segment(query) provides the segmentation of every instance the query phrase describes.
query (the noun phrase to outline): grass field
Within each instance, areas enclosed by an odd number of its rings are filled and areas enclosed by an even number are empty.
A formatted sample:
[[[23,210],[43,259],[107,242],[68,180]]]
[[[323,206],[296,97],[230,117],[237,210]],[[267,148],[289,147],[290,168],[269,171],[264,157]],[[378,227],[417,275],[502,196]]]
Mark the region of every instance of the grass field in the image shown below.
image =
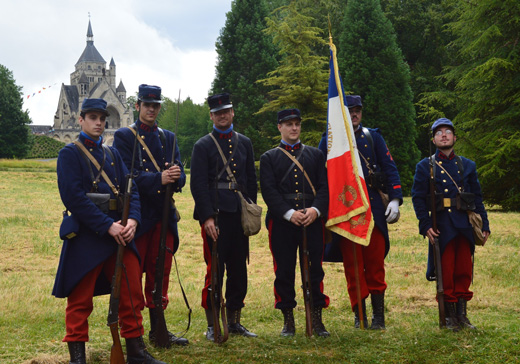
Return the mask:
[[[233,337],[221,346],[208,342],[203,335],[206,325],[204,312],[200,305],[202,284],[205,271],[199,225],[192,218],[193,202],[188,187],[176,197],[182,217],[180,225],[181,245],[176,256],[182,281],[193,311],[191,327],[187,335],[190,346],[170,350],[149,348],[155,357],[169,363],[480,363],[520,363],[520,252],[520,214],[489,210],[492,234],[485,247],[478,247],[475,255],[474,298],[468,305],[468,315],[479,330],[454,333],[439,329],[435,299],[435,284],[425,280],[427,242],[417,234],[417,224],[410,199],[406,198],[402,207],[401,220],[390,227],[392,247],[386,261],[388,289],[386,295],[386,332],[353,329],[353,315],[348,306],[348,298],[342,264],[325,263],[325,293],[330,296],[331,304],[323,313],[325,326],[332,333],[328,339],[306,338],[304,334],[305,323],[300,290],[298,289],[298,306],[295,313],[297,332],[294,338],[283,338],[279,336],[283,321],[280,312],[274,309],[272,260],[265,228],[251,239],[251,261],[249,267],[249,288],[242,314],[242,323],[260,336],[256,339]],[[1,299],[0,324],[0,364],[68,364],[68,350],[61,340],[64,335],[64,313],[66,300],[53,298],[51,292],[61,247],[58,232],[63,207],[56,187],[55,162],[0,161],[0,295]],[[111,339],[106,323],[108,296],[95,298],[94,311],[90,318],[90,341],[87,345],[88,363],[109,363]],[[187,314],[175,274],[172,269],[170,303],[165,317],[171,331],[181,331],[187,325]],[[148,315],[144,314],[145,331],[149,329]]]

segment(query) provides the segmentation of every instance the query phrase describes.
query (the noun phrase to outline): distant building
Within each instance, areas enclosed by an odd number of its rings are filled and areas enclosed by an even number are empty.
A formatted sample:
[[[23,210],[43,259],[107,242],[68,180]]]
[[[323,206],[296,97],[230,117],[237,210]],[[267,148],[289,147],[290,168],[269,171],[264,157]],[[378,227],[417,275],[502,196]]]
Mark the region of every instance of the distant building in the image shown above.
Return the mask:
[[[80,131],[78,120],[82,103],[85,98],[102,98],[107,101],[107,109],[109,114],[104,135],[105,143],[111,145],[113,141],[113,134],[118,128],[131,125],[134,121],[132,108],[127,105],[126,90],[121,79],[116,88],[116,66],[112,57],[108,70],[105,61],[94,45],[92,27],[89,19],[87,34],[86,46],[75,66],[75,70],[70,76],[70,85],[62,84],[56,113],[54,117],[54,128],[49,134],[56,139],[68,143],[76,139]]]
[[[45,135],[49,133],[52,129],[52,126],[48,125],[37,125],[29,124],[28,126],[31,131],[32,134],[37,135]]]

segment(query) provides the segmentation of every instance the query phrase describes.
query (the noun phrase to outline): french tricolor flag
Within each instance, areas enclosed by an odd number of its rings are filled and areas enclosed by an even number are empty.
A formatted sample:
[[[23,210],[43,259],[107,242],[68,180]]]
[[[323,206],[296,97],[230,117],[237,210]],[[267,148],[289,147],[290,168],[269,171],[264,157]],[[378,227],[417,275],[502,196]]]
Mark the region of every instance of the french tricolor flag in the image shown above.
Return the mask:
[[[330,70],[328,94],[327,145],[327,167],[329,190],[329,203],[328,220],[325,226],[330,230],[354,242],[365,246],[369,244],[374,223],[372,216],[368,193],[355,140],[354,132],[348,109],[344,102],[344,95],[343,88],[337,65],[336,50],[331,38],[330,49]]]

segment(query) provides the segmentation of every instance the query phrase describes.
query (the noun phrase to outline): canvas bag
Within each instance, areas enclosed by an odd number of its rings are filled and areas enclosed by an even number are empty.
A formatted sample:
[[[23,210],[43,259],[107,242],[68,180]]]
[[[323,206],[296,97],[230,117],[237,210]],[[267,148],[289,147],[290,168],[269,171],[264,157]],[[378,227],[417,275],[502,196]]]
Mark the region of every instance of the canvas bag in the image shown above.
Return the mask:
[[[241,223],[243,230],[245,236],[251,236],[256,234],[261,230],[261,225],[262,207],[247,199],[243,195],[241,191],[237,191],[240,198],[241,204]],[[226,170],[231,181],[238,185],[236,180],[228,165],[227,160],[223,152],[214,136],[210,134],[220,154],[223,161],[226,166]]]

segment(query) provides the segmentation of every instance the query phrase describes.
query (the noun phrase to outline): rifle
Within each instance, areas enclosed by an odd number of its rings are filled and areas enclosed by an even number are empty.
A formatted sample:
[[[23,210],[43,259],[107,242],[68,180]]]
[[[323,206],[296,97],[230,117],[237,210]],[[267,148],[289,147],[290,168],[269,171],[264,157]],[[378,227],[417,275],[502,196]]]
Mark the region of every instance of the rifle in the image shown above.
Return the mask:
[[[118,318],[118,313],[120,298],[121,281],[123,269],[123,258],[126,246],[118,245],[115,268],[112,284],[112,289],[109,304],[109,310],[107,320],[107,324],[110,328],[113,344],[111,348],[110,360],[110,364],[125,364],[125,360],[119,335]],[[121,225],[126,226],[128,221],[130,202],[133,184],[133,179],[135,155],[137,143],[137,134],[134,142],[131,168],[128,175],[126,177],[126,190],[123,199],[123,209],[121,221]]]
[[[307,236],[306,226],[302,226],[302,232],[303,236],[302,247],[300,251],[301,272],[302,280],[302,284],[304,303],[305,308],[306,328],[306,336],[310,338],[313,334],[312,319],[312,304],[313,306],[312,297],[312,291],[310,275],[310,269],[309,254]],[[305,179],[303,176],[303,185],[302,189],[303,197],[303,206],[304,214],[306,213],[305,194]],[[302,166],[304,166],[303,154],[302,156]]]
[[[160,239],[158,255],[156,263],[156,267],[154,285],[154,289],[152,293],[156,314],[155,335],[156,341],[156,345],[160,347],[167,348],[171,345],[165,319],[163,305],[163,296],[164,266],[166,250],[166,241],[168,229],[168,224],[170,213],[171,202],[173,195],[173,183],[167,184],[164,199]],[[172,151],[171,163],[176,165],[175,156],[177,137],[177,131],[179,120],[180,94],[180,89],[179,92],[179,98],[177,104],[177,116]]]
[[[228,329],[225,303],[222,294],[222,286],[220,280],[220,275],[218,251],[218,236],[217,239],[213,241],[212,246],[211,273],[210,298],[212,309],[212,313],[214,333],[214,342],[218,344],[224,343],[228,338],[229,334]],[[218,204],[218,158],[217,156],[216,167],[215,189],[216,199],[216,204],[215,225],[218,235],[218,217],[219,213]],[[220,325],[219,316],[219,310],[221,316],[224,329],[223,336]]]
[[[440,248],[438,238],[434,238],[434,242],[433,246],[434,252],[434,261],[436,276],[436,283],[439,318],[439,326],[441,329],[446,327],[443,282]],[[437,232],[436,205],[435,187],[434,164],[435,163],[434,156],[431,152],[431,142],[430,144],[430,155],[429,159],[430,173],[430,185],[431,211],[432,227],[435,232]]]

